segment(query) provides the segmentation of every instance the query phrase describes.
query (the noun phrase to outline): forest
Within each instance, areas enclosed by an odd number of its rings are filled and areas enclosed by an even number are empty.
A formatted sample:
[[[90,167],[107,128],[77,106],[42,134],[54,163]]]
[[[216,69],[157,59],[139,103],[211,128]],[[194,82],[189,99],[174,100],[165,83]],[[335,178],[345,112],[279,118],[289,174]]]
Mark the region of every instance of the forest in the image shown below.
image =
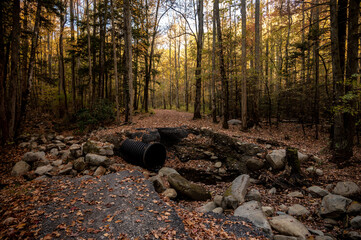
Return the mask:
[[[90,124],[112,119],[118,122],[131,122],[134,114],[160,108],[193,112],[193,118],[198,119],[204,116],[212,116],[213,122],[222,121],[223,128],[228,129],[228,119],[242,119],[242,130],[263,125],[277,125],[284,121],[301,123],[303,128],[311,125],[317,140],[320,129],[326,127],[330,134],[330,148],[334,151],[333,160],[341,164],[352,157],[355,137],[359,137],[360,113],[359,20],[360,4],[358,0],[327,0],[298,1],[290,0],[215,1],[127,0],[120,1],[108,0],[3,0],[0,4],[0,104],[1,138],[3,143],[12,142],[20,134],[24,120],[38,114],[47,113],[65,123],[80,121],[83,128]]]

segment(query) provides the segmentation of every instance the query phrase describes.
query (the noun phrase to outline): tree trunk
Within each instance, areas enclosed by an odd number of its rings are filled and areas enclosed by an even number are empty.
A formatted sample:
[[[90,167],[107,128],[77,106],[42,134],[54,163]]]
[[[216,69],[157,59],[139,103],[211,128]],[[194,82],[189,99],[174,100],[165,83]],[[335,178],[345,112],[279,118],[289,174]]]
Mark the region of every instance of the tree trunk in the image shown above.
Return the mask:
[[[4,26],[3,21],[4,11],[3,6],[4,5],[0,4],[0,123],[1,127],[0,138],[0,143],[3,144],[7,141],[9,132],[8,133],[8,128],[5,103],[6,100],[5,95],[5,73],[4,75],[5,67],[5,56],[4,51],[5,53],[4,44]]]
[[[200,119],[201,117],[201,112],[200,114],[201,106],[201,101],[202,75],[201,77],[202,69],[202,61],[203,39],[203,0],[199,0],[197,1],[198,7],[197,5],[198,25],[198,33],[196,41],[197,46],[196,63],[195,77],[196,83],[196,93],[194,107],[194,114],[193,119]]]
[[[90,35],[89,16],[89,0],[86,0],[86,13],[87,17],[86,21],[87,35],[87,43],[88,55],[88,65],[89,70],[88,75],[89,73],[89,78],[90,94],[89,92],[90,104],[94,103],[93,102],[93,94],[92,96],[94,86],[93,83],[94,83],[92,70],[92,66],[91,49],[91,39]]]
[[[262,62],[261,55],[261,36],[260,25],[261,27],[260,18],[260,0],[256,0],[255,3],[255,67],[256,77],[254,89],[255,89],[254,94],[254,101],[253,118],[253,122],[258,125],[259,119],[259,100],[260,84],[262,77],[262,70],[261,65],[262,67],[261,60]]]
[[[185,20],[185,32],[184,36],[185,46],[185,61],[184,65],[185,79],[185,98],[186,110],[188,113],[189,107],[189,94],[188,71],[188,61],[187,46],[188,48],[187,39],[187,23]],[[187,13],[187,0],[185,0],[185,13]]]
[[[119,100],[119,82],[118,77],[117,58],[117,52],[115,34],[115,29],[114,16],[115,14],[114,9],[113,0],[111,0],[111,19],[112,29],[111,33],[112,37],[113,57],[114,71],[115,84],[115,88],[116,94],[115,92],[116,111],[116,122],[119,123],[120,121],[120,112],[119,105],[120,107]]]
[[[60,117],[64,117],[67,118],[68,116],[67,93],[66,95],[66,91],[65,74],[64,53],[63,46],[63,39],[64,27],[66,22],[65,17],[66,13],[62,12],[60,14],[60,26],[59,45],[59,92],[60,96],[59,101],[63,98],[64,98],[64,112],[60,112]]]
[[[75,63],[75,58],[74,49],[71,54],[71,72],[72,78],[71,82],[72,88],[72,96],[73,112],[75,113],[77,108],[76,97],[76,88]],[[70,0],[70,16],[71,34],[71,44],[74,45],[75,45],[74,29],[74,1],[72,0]]]
[[[125,122],[132,122],[132,117],[133,97],[132,92],[133,94],[133,89],[132,66],[132,40],[131,23],[131,19],[130,0],[124,0],[123,4],[124,12],[124,27],[125,49],[125,76],[124,80],[125,98]]]
[[[247,128],[247,61],[246,56],[247,58],[246,51],[246,0],[241,0],[241,5],[242,25],[242,59],[241,61],[242,65],[241,69],[242,83],[241,90],[242,88],[241,112],[242,124],[242,128],[245,129]]]
[[[212,107],[212,115],[213,123],[217,123],[216,103],[216,96],[215,94],[216,82],[216,39],[217,30],[216,21],[216,16],[214,12],[213,13],[212,20],[213,30],[212,37],[213,35],[212,44],[212,85],[211,89]],[[212,10],[215,11],[215,8]]]
[[[319,15],[318,0],[315,0],[316,10],[315,8],[314,22],[313,24],[315,37],[314,44],[314,52],[313,50],[314,56],[314,66],[315,82],[314,109],[314,113],[315,133],[315,139],[318,139],[318,135],[319,113],[319,65]]]

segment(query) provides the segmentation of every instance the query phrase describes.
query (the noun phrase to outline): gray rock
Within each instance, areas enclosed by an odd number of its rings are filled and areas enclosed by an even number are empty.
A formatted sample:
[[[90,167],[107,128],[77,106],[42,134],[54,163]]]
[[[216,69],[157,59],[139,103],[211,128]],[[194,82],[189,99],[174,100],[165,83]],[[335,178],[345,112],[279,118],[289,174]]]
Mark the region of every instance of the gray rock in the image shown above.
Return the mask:
[[[316,169],[316,172],[315,170],[316,175],[321,176],[323,176],[324,173],[323,172],[321,169]]]
[[[298,158],[300,162],[303,162],[308,160],[309,158],[309,156],[300,152],[299,150],[298,153]]]
[[[324,233],[322,231],[309,228],[307,228],[311,234],[318,236],[324,236]]]
[[[222,164],[222,162],[216,162],[214,166],[217,168],[221,168]]]
[[[169,188],[165,190],[162,194],[163,195],[166,197],[168,197],[170,199],[175,199],[177,196],[177,194],[176,190],[172,188]]]
[[[85,162],[92,166],[102,166],[106,167],[110,166],[111,162],[110,159],[105,156],[98,155],[96,154],[88,153],[85,158]]]
[[[272,189],[268,190],[268,194],[271,195],[277,194],[275,193],[277,192],[276,188],[272,187],[274,188],[270,188]]]
[[[59,160],[56,160],[51,163],[53,166],[58,167],[63,164],[63,162],[60,158]]]
[[[25,153],[23,157],[23,161],[28,162],[26,163],[31,163],[39,161],[44,161],[46,160],[45,156],[45,152],[29,152]]]
[[[158,175],[154,176],[148,179],[153,183],[154,188],[156,192],[161,193],[165,191],[166,189],[166,188],[165,184],[162,178]]]
[[[74,136],[69,136],[64,138],[64,142],[68,143],[70,141],[74,140]]]
[[[221,174],[226,174],[227,172],[225,168],[221,168],[217,171]]]
[[[143,134],[142,138],[142,142],[147,143],[155,142],[159,142],[161,139],[160,135],[158,131],[159,130],[152,130],[148,131],[148,133],[144,134]]]
[[[238,201],[234,196],[230,195],[231,196],[226,196],[222,198],[221,208],[222,207],[224,209],[236,209],[238,206]]]
[[[347,235],[348,239],[353,240],[361,240],[361,234],[355,231],[351,231],[347,233]]]
[[[217,207],[215,203],[213,202],[208,202],[208,203],[196,209],[197,212],[206,213],[206,212],[210,212],[216,208]]]
[[[70,150],[63,150],[59,151],[58,159],[59,158],[62,160],[67,160],[69,158],[70,154]]]
[[[102,166],[99,166],[94,173],[93,176],[101,176],[105,174],[106,173],[106,169]]]
[[[61,142],[60,143],[56,143],[57,148],[61,150],[63,150],[67,147],[66,144],[65,144]]]
[[[310,212],[303,206],[299,204],[295,204],[291,206],[290,205],[288,212],[289,215],[294,216],[306,216],[310,214]]]
[[[296,237],[281,235],[275,235],[273,239],[276,240],[298,240],[298,238]]]
[[[224,196],[228,196],[231,195],[235,197],[238,201],[240,205],[241,204],[245,201],[245,196],[247,192],[247,189],[250,184],[250,176],[246,174],[244,174],[239,176],[234,180],[233,181],[229,189],[225,192]]]
[[[264,206],[263,205],[262,210],[267,217],[271,217],[274,213],[274,208],[269,206]]]
[[[213,200],[215,204],[219,207],[221,206],[222,202],[223,196],[219,195],[216,195]]]
[[[282,234],[289,236],[301,237],[302,239],[306,239],[306,236],[311,235],[309,231],[307,229],[303,224],[293,217],[289,215],[279,215],[281,216],[272,217],[270,221],[270,225],[273,226],[271,227]]]
[[[29,142],[23,142],[19,144],[19,147],[22,148],[29,148],[30,144]]]
[[[60,170],[58,174],[61,175],[71,175],[72,173],[73,167],[72,169],[72,164],[66,164],[68,165],[64,165],[60,166]]]
[[[38,147],[38,143],[34,141],[35,142],[30,142],[30,144],[29,148],[33,150],[37,148]]]
[[[178,174],[174,173],[173,173],[168,176],[168,180],[170,184],[177,192],[178,193],[191,199],[199,201],[203,201],[211,198],[211,194],[202,186],[191,182],[186,179]]]
[[[51,148],[50,154],[55,157],[59,154],[59,152],[57,148],[53,148],[52,150]]]
[[[214,155],[209,158],[214,161],[214,160],[218,160],[218,157]]]
[[[307,189],[312,196],[315,197],[323,197],[329,194],[330,193],[326,190],[325,190],[318,186],[312,186],[308,188]]]
[[[232,120],[228,120],[227,123],[230,125],[241,125],[242,123],[243,122],[237,119],[230,119]]]
[[[337,218],[346,213],[347,206],[353,201],[349,199],[339,195],[330,194],[326,196],[322,199],[322,200],[320,212],[321,216],[325,218],[325,217],[330,218]]]
[[[296,191],[292,192],[286,195],[289,197],[293,197],[302,198],[304,197],[302,193],[299,191]]]
[[[48,173],[52,171],[53,170],[53,166],[49,165],[45,165],[47,166],[41,166],[37,168],[36,167],[35,174],[39,175],[43,175]]]
[[[239,216],[245,218],[251,222],[256,226],[262,229],[267,233],[272,234],[271,226],[268,222],[266,217],[263,212],[261,208],[261,204],[259,202],[255,201],[251,201],[245,203],[237,208],[234,213],[234,216]]]
[[[267,161],[274,170],[281,170],[285,167],[286,155],[286,150],[282,149],[278,150],[274,150],[270,153],[266,155],[266,159]]]
[[[355,201],[351,203],[347,210],[347,213],[351,215],[356,215],[361,214],[361,204]]]
[[[335,189],[334,187],[333,193],[339,195],[350,198],[355,197],[361,195],[361,189],[356,183],[349,181],[345,182],[339,182],[337,183]]]
[[[261,202],[261,195],[259,191],[255,189],[251,189],[247,194],[245,197],[246,202],[247,201],[251,201],[254,200],[260,202]]]
[[[336,220],[329,218],[325,218],[324,221],[325,224],[334,225],[334,226],[338,225],[338,222]]]
[[[214,213],[220,214],[223,213],[223,208],[222,207],[218,207],[214,209],[211,211]]]
[[[81,157],[77,159],[73,162],[73,168],[76,170],[80,172],[84,170],[85,170],[87,164],[86,163],[84,159],[84,157]]]
[[[167,167],[164,167],[160,169],[158,173],[160,176],[168,176],[173,173],[178,174],[179,176],[179,174],[175,169]]]
[[[58,135],[54,138],[59,141],[63,141],[64,140],[64,136],[62,135]]]
[[[262,159],[254,157],[250,158],[249,158],[246,163],[247,168],[252,171],[256,171],[262,169],[264,167],[264,163]]]
[[[315,240],[333,240],[333,238],[329,236],[317,236],[316,235]]]
[[[350,222],[351,227],[355,229],[360,229],[361,227],[361,216],[357,216],[353,218]]]
[[[13,168],[11,172],[11,175],[16,176],[22,176],[26,174],[31,168],[31,166],[26,162],[24,161],[20,161],[16,163]]]
[[[287,212],[289,208],[289,207],[283,204],[282,204],[278,207],[282,210],[281,211]]]
[[[126,167],[125,166],[124,164],[123,164],[116,163],[112,164],[109,168],[110,171],[112,172],[116,172]]]
[[[74,145],[71,145],[69,149],[70,153],[70,155],[74,158],[78,158],[82,156],[83,155],[83,151],[82,150],[81,145],[77,144],[72,144]]]

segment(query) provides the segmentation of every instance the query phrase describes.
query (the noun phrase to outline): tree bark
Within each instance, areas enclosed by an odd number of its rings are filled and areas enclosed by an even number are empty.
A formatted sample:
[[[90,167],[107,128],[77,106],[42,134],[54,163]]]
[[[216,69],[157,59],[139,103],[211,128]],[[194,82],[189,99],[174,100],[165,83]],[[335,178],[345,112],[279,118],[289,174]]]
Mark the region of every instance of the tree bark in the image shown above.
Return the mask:
[[[116,42],[115,35],[115,29],[114,16],[115,14],[114,9],[113,0],[111,0],[111,19],[112,29],[111,33],[112,37],[113,57],[114,71],[115,84],[115,88],[116,94],[115,92],[116,111],[116,122],[119,123],[120,121],[120,112],[119,105],[120,107],[119,100],[119,81],[118,79],[117,56]]]
[[[71,79],[72,91],[72,96],[73,112],[75,113],[77,108],[76,97],[76,85],[75,66],[75,59],[74,48],[71,54],[71,73],[72,81]],[[74,28],[74,1],[72,0],[70,0],[70,16],[71,34],[71,44],[74,45],[75,45]]]
[[[8,125],[6,113],[5,100],[6,100],[5,95],[5,72],[4,74],[5,68],[5,57],[4,32],[4,22],[3,17],[4,11],[3,6],[4,5],[0,4],[0,120],[1,130],[0,134],[1,138],[0,143],[3,144],[7,141],[9,132],[8,131]]]
[[[68,116],[68,112],[67,95],[66,91],[65,74],[64,54],[63,45],[63,36],[65,24],[66,22],[65,17],[66,13],[62,12],[60,14],[60,25],[59,46],[59,95],[59,102],[60,104],[61,98],[64,98],[64,112],[60,112],[60,117],[63,117],[67,118]]]
[[[132,66],[132,40],[131,23],[131,19],[130,0],[124,0],[123,4],[124,12],[124,27],[125,49],[125,76],[124,80],[125,86],[124,85],[125,91],[125,122],[132,122],[132,117],[133,97],[132,92],[133,94],[133,89]]]
[[[216,103],[216,97],[215,93],[216,83],[216,41],[217,32],[216,19],[216,15],[213,11],[212,21],[213,29],[212,37],[213,35],[212,44],[212,85],[211,89],[212,107],[212,117],[213,123],[217,123]],[[215,8],[212,10],[215,11]]]
[[[93,83],[94,83],[92,70],[92,66],[91,49],[91,40],[90,35],[89,16],[89,0],[86,0],[86,13],[87,17],[86,22],[87,33],[87,37],[88,61],[88,65],[89,70],[88,75],[89,73],[89,78],[90,94],[89,92],[90,104],[94,103],[93,102],[93,95],[92,95],[94,87]]]
[[[247,61],[246,56],[247,58],[246,51],[246,0],[241,0],[241,5],[242,25],[242,61],[241,59],[242,65],[241,69],[242,83],[242,88],[241,86],[242,91],[241,110],[242,126],[243,130],[247,128]]]

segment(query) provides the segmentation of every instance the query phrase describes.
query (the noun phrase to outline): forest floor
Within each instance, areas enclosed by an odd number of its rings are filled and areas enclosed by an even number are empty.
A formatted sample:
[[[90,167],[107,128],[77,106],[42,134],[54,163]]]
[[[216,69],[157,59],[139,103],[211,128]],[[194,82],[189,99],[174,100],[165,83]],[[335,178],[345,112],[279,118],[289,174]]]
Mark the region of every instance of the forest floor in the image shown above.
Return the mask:
[[[142,128],[176,127],[185,126],[199,128],[205,127],[236,138],[243,142],[254,143],[266,148],[266,144],[259,143],[258,139],[277,142],[282,145],[295,147],[304,153],[315,156],[321,159],[317,167],[325,173],[321,176],[312,180],[313,184],[324,187],[328,184],[334,184],[340,181],[352,181],[361,186],[361,146],[356,146],[354,150],[354,157],[344,169],[338,169],[336,165],[328,161],[331,155],[328,149],[329,140],[327,131],[321,127],[318,141],[314,137],[314,128],[306,127],[304,133],[301,125],[294,123],[280,123],[278,127],[274,126],[270,127],[261,123],[261,127],[253,128],[246,131],[241,131],[239,126],[231,126],[227,129],[222,129],[221,123],[214,124],[209,116],[198,120],[192,120],[193,114],[171,110],[154,110],[154,113],[134,115],[133,123],[129,125],[110,125],[96,131],[97,136]],[[15,225],[10,229],[4,229],[5,225],[0,222],[0,239],[10,239],[15,236],[22,239],[33,237],[28,231],[37,229],[24,221],[29,221],[34,216],[39,217],[35,207],[48,199],[43,196],[47,194],[46,189],[37,193],[37,184],[18,177],[12,177],[10,173],[13,165],[20,160],[26,151],[16,146],[10,146],[0,149],[0,157],[2,164],[0,168],[0,207],[8,203],[6,215],[14,215],[17,220]],[[182,220],[187,234],[194,239],[203,239],[207,235],[209,239],[230,238],[221,226],[215,225],[209,229],[209,221],[194,210],[207,202],[199,201],[173,201],[162,199],[169,205],[173,207]],[[333,236],[339,236],[342,229],[336,225],[332,230],[325,228],[323,221],[317,214],[322,199],[316,199],[305,196],[301,198],[287,198],[287,194],[296,189],[291,189],[281,192],[277,192],[277,196],[269,196],[267,186],[253,184],[252,188],[258,189],[262,195],[262,206],[273,206],[277,211],[281,211],[279,207],[282,203],[288,206],[297,203],[301,204],[311,211],[312,218],[303,219],[303,223],[311,228],[320,230]],[[49,129],[53,129],[52,122],[34,118],[26,131],[40,134]],[[200,161],[193,160],[183,164],[172,156],[168,156],[165,166],[173,167],[185,165],[199,167]],[[230,183],[223,182],[215,185],[203,185],[215,195],[224,193]],[[117,158],[118,162],[124,163],[129,170],[136,170],[140,169],[124,162],[121,158]],[[304,162],[301,166],[303,170],[316,163],[312,162]],[[65,136],[74,135],[70,130],[59,133]],[[141,169],[144,175],[149,178],[149,172]],[[51,236],[57,238],[56,234]],[[31,127],[35,124],[35,128]]]

